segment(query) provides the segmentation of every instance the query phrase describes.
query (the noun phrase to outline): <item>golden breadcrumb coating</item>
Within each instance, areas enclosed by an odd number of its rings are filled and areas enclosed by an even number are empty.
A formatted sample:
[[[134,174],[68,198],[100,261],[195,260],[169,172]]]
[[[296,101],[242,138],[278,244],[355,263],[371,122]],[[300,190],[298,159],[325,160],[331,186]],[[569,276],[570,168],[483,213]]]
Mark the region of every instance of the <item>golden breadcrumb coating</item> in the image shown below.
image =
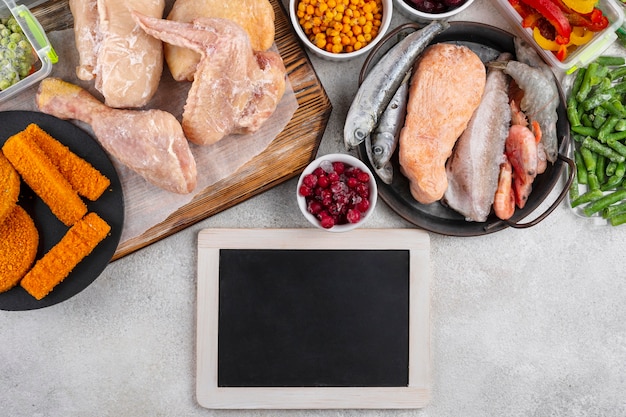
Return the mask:
[[[0,292],[4,292],[16,286],[32,265],[37,252],[39,240],[39,234],[32,219],[24,209],[20,205],[15,205],[5,220],[0,226]]]
[[[59,218],[66,226],[70,226],[83,217],[88,212],[85,204],[67,180],[56,167],[41,148],[34,141],[32,135],[29,131],[24,130],[14,135],[7,140],[2,149],[4,154],[28,185],[50,208],[53,214]]]
[[[19,175],[8,160],[0,152],[0,225],[6,217],[10,214],[17,203],[20,190],[20,180]]]
[[[95,213],[91,212],[74,224],[57,244],[50,249],[43,257],[38,260],[30,271],[25,275],[19,284],[32,296],[39,300],[46,296],[53,288],[64,280],[80,261],[90,254],[93,250],[108,234],[111,227]]]
[[[61,173],[68,181],[77,192],[80,195],[92,201],[97,200],[110,185],[110,180],[88,162],[83,159],[71,151],[71,150],[35,124],[30,124],[25,130],[27,134],[31,136],[35,142],[46,154]]]

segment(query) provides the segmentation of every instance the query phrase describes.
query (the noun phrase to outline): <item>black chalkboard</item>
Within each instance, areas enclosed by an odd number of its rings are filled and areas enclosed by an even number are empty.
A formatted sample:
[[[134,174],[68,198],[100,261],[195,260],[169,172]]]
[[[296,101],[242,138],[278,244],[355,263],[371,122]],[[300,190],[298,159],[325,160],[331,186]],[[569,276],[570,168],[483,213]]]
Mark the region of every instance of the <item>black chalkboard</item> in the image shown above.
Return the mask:
[[[220,252],[218,363],[218,386],[233,387],[271,386],[276,387],[298,386],[371,387],[408,386],[409,250],[303,250],[225,249]]]
[[[200,405],[213,409],[236,409],[417,408],[428,404],[430,396],[430,266],[428,233],[415,229],[357,229],[343,234],[312,229],[203,229],[198,236],[197,352],[197,400]]]

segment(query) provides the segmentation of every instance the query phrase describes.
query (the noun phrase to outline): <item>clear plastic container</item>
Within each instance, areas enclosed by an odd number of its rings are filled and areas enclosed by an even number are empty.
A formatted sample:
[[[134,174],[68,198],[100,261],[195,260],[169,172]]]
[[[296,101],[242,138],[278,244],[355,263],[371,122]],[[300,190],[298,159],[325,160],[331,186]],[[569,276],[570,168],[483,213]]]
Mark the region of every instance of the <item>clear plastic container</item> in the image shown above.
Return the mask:
[[[31,74],[9,87],[0,92],[0,102],[4,101],[29,87],[48,76],[52,70],[52,65],[58,61],[58,57],[55,52],[48,39],[46,34],[41,25],[32,14],[26,5],[22,4],[18,4],[13,0],[2,0],[0,3],[0,18],[7,18],[13,15],[30,43],[37,57],[33,70]],[[31,7],[44,2],[39,0],[27,2]]]
[[[621,26],[624,21],[624,13],[621,7],[613,0],[599,0],[597,6],[609,20],[609,26],[600,32],[595,33],[591,41],[584,45],[578,47],[562,62],[557,59],[553,52],[539,48],[533,37],[531,29],[522,27],[522,18],[511,5],[508,0],[496,0],[495,3],[499,10],[510,22],[515,28],[518,33],[527,41],[537,46],[541,54],[548,63],[561,70],[566,73],[570,73],[581,67],[585,66],[599,56],[617,39],[616,30]]]

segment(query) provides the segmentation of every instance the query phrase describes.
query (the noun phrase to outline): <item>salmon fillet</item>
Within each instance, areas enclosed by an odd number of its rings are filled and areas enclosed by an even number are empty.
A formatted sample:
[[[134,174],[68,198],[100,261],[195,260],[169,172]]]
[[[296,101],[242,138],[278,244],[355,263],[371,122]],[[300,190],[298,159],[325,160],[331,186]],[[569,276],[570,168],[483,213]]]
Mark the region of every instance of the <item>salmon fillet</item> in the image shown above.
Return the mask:
[[[406,120],[399,139],[399,160],[402,172],[410,181],[410,190],[413,197],[422,204],[429,204],[442,199],[448,184],[445,165],[457,140],[466,127],[472,115],[480,103],[486,80],[486,69],[479,57],[467,47],[443,43],[438,43],[427,48],[416,65],[410,88]]]
[[[110,230],[110,226],[95,213],[91,212],[72,226],[59,242],[54,246],[40,259],[36,263],[20,282],[21,286],[36,299],[40,300],[48,294],[53,288],[64,280],[80,261],[90,254],[97,245],[106,237]]]

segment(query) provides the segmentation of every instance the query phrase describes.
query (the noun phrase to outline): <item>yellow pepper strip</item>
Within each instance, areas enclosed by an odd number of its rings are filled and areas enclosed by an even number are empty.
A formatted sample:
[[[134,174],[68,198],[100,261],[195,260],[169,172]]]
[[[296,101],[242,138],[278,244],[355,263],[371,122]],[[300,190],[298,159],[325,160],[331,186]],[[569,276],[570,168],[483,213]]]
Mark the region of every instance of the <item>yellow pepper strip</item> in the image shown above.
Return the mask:
[[[540,32],[539,27],[533,27],[533,38],[541,48],[546,50],[553,51],[558,51],[561,45],[555,41],[545,38]]]
[[[577,26],[572,28],[572,32],[570,36],[570,43],[578,46],[583,45],[589,42],[594,37],[594,32],[583,27]]]
[[[538,27],[533,27],[533,39],[537,42],[538,46],[545,50],[553,51],[561,62],[567,57],[569,48],[573,46],[574,47],[586,44],[593,38],[594,33],[591,31],[579,26],[574,26],[571,31],[569,44],[564,45],[558,44],[556,41],[545,38],[541,33]]]
[[[598,1],[599,0],[562,0],[564,4],[574,11],[583,14],[587,14],[592,12]]]

